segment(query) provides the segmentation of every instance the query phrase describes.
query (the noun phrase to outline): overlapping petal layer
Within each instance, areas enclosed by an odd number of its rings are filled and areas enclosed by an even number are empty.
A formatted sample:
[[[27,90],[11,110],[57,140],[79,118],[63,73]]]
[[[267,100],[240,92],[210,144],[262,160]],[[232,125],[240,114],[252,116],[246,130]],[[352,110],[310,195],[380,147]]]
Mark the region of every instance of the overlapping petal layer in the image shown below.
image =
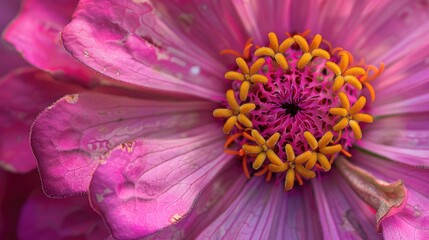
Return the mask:
[[[39,115],[32,129],[32,135],[31,142],[34,153],[37,158],[45,191],[49,196],[61,196],[86,192],[93,172],[100,163],[104,162],[106,158],[105,153],[114,148],[119,144],[141,137],[172,138],[193,133],[185,131],[205,124],[210,117],[211,104],[206,102],[182,102],[143,100],[96,93],[84,93],[66,96]]]
[[[20,220],[18,227],[18,238],[24,240],[33,240],[56,239],[60,240],[77,239],[107,239],[110,235],[108,230],[101,217],[93,211],[88,202],[87,196],[83,195],[65,199],[48,199],[41,191],[37,191],[30,197],[22,208]]]
[[[60,33],[64,27],[69,21],[78,1],[74,0],[60,0],[56,1],[44,0],[25,0],[18,16],[9,26],[4,35],[6,40],[15,46],[16,50],[20,52],[27,61],[40,69],[48,71],[66,78],[71,81],[77,81],[91,86],[97,82],[96,75],[73,59],[64,48],[60,37]]]
[[[182,57],[170,52],[177,52],[176,43],[181,41],[179,37],[173,33],[159,20],[150,3],[146,1],[125,1],[121,0],[109,1],[102,1],[87,0],[81,1],[71,23],[64,29],[63,38],[66,49],[78,60],[100,73],[121,81],[148,88],[192,95],[208,99],[221,99],[223,96],[222,92],[225,87],[222,83],[222,71],[216,71],[217,76],[209,76],[213,73],[207,73],[207,69],[212,70],[211,61],[206,61],[203,52],[198,52],[200,62],[189,62],[189,53],[194,46],[193,42],[183,42],[178,49],[183,52]]]
[[[194,137],[174,140],[161,140],[139,139],[122,145],[109,153],[105,163],[99,166],[93,176],[90,187],[91,203],[104,217],[114,236],[121,239],[134,239],[153,233],[178,221],[189,212],[197,196],[230,160],[231,156],[225,155],[222,151],[222,135],[212,134],[213,125],[207,125],[200,129],[201,133]]]
[[[66,84],[53,79],[51,75],[32,68],[27,68],[14,71],[0,80],[0,130],[1,134],[0,141],[0,166],[9,171],[22,173],[32,171],[36,166],[36,161],[30,148],[29,139],[29,132],[32,124],[39,112],[64,95],[70,93],[84,91],[78,86],[70,84]]]

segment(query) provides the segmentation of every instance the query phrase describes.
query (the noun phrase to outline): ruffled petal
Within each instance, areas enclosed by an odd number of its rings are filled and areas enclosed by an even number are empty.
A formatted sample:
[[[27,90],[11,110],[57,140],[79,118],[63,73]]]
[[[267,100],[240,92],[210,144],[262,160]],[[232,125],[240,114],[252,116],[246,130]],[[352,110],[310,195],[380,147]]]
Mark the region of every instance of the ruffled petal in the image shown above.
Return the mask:
[[[48,199],[41,191],[37,191],[27,200],[22,209],[18,229],[18,238],[24,240],[33,240],[56,239],[60,240],[73,239],[105,239],[110,236],[109,231],[100,216],[89,207],[87,196],[83,195],[64,199]]]
[[[107,158],[105,164],[100,165],[94,174],[90,186],[90,196],[92,205],[102,214],[114,237],[121,239],[135,239],[148,235],[177,222],[189,212],[196,198],[207,185],[231,159],[231,156],[223,154],[222,135],[212,134],[210,130],[214,126],[206,126],[201,129],[201,134],[194,137],[174,140],[159,140],[139,139],[122,145],[111,152]]]
[[[148,88],[162,90],[175,93],[183,93],[208,99],[223,99],[225,85],[222,76],[224,69],[220,72],[216,70],[216,77],[206,71],[212,68],[209,60],[190,62],[189,57],[183,58],[172,53],[177,48],[176,43],[184,40],[169,31],[158,18],[150,3],[146,1],[131,1],[109,0],[100,1],[90,0],[80,1],[71,23],[65,27],[62,35],[65,47],[76,59],[100,73],[121,81]],[[186,42],[180,45],[184,46],[182,57],[189,55],[188,48],[193,47]],[[199,56],[203,55],[199,51]]]
[[[185,132],[212,120],[211,111],[214,107],[208,102],[182,102],[143,100],[96,93],[84,93],[65,96],[38,116],[32,128],[31,145],[38,162],[44,188],[47,194],[54,197],[81,193],[87,191],[92,174],[98,165],[106,159],[105,153],[111,150],[120,144],[142,136],[146,137],[169,138],[179,136],[185,136],[193,132]]]
[[[13,172],[26,173],[36,168],[36,161],[30,148],[29,139],[29,135],[31,126],[38,113],[65,94],[83,91],[80,87],[73,85],[60,82],[55,80],[48,74],[36,69],[29,68],[15,71],[6,76],[0,80],[0,167]]]
[[[375,229],[376,223],[374,215],[372,211],[356,194],[347,184],[337,171],[333,171],[328,175],[323,177],[323,178],[312,181],[314,188],[315,196],[322,225],[324,239],[381,239],[381,235],[377,233]]]
[[[247,178],[244,177],[240,164],[232,160],[221,170],[219,175],[212,180],[197,199],[190,212],[175,224],[170,225],[166,228],[145,238],[149,240],[180,239],[194,239],[217,218],[220,214],[224,212],[236,198],[242,190],[247,182]]]
[[[372,173],[377,177],[385,179],[387,181],[391,181],[395,179],[402,179],[407,187],[408,191],[408,199],[407,204],[404,209],[395,215],[387,218],[382,221],[383,234],[385,239],[401,239],[401,237],[407,239],[427,239],[429,236],[429,189],[427,186],[427,179],[429,179],[429,169],[414,167],[383,159],[367,154],[360,152],[354,152],[354,164],[366,169]]]
[[[65,25],[69,22],[72,14],[77,4],[78,0],[60,0],[56,1],[40,0],[24,0],[20,13],[4,33],[4,38],[14,46],[28,62],[41,69],[60,75],[65,75],[69,77],[74,77],[73,81],[78,81],[92,85],[96,83],[95,75],[70,56],[64,48],[60,37],[60,33]]]
[[[264,182],[262,179],[252,179],[242,190],[239,195],[226,211],[220,214],[218,218],[201,233],[197,239],[304,239],[314,239],[320,236],[321,231],[318,221],[318,216],[314,214],[315,210],[314,199],[310,187],[298,190],[300,192],[284,192],[282,186]]]
[[[379,119],[369,126],[365,132],[365,138],[358,143],[360,147],[372,152],[390,159],[396,161],[410,165],[428,167],[429,165],[429,127],[428,112],[419,113],[395,116]]]

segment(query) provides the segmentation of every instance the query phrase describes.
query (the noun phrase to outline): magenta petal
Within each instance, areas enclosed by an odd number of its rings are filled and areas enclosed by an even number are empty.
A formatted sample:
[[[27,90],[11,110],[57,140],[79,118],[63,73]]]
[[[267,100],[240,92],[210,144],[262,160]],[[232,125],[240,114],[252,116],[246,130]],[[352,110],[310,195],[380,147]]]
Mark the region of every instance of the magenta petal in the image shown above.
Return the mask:
[[[47,194],[51,196],[61,196],[80,193],[87,191],[92,174],[99,163],[104,161],[106,157],[104,154],[118,145],[142,136],[149,137],[168,138],[191,133],[185,131],[198,127],[212,119],[210,110],[214,105],[206,102],[187,102],[153,101],[93,93],[78,94],[66,96],[38,116],[32,129],[31,141],[33,150],[38,162],[44,188]]]
[[[364,139],[358,143],[359,146],[379,155],[386,157],[392,160],[415,166],[429,166],[429,129],[428,112],[394,116],[379,119],[369,126],[365,132]]]
[[[160,239],[158,240],[171,239],[194,239],[222,213],[231,206],[230,205],[240,193],[248,180],[244,176],[241,166],[234,161],[229,161],[231,162],[221,170],[219,175],[214,178],[203,191],[195,202],[190,212],[176,223],[169,226],[156,233],[149,236],[145,239],[151,240]]]
[[[140,139],[123,145],[110,152],[105,164],[99,166],[93,177],[90,188],[91,203],[104,217],[111,230],[114,237],[121,239],[134,239],[148,235],[168,226],[179,220],[189,212],[195,200],[199,194],[206,186],[232,158],[223,154],[222,135],[212,134],[210,130],[213,126],[204,127],[204,133],[196,137],[173,140],[150,140]]]
[[[321,231],[316,209],[314,196],[310,187],[305,187],[293,192],[285,192],[281,185],[266,183],[263,179],[257,178],[251,180],[242,190],[240,194],[230,206],[211,224],[198,236],[198,239],[316,239],[320,237]]]
[[[21,212],[20,221],[18,227],[18,238],[24,240],[35,240],[56,239],[60,240],[79,239],[106,239],[110,234],[101,217],[89,206],[87,196],[83,195],[65,199],[48,199],[43,193],[38,191],[29,198],[23,207]]]
[[[36,162],[30,148],[29,139],[30,127],[39,112],[67,93],[83,91],[82,89],[76,86],[59,82],[55,80],[48,74],[38,70],[29,68],[16,71],[0,79],[0,166],[9,171],[22,173],[32,171],[36,166]]]
[[[319,180],[313,180],[314,191],[316,196],[319,214],[323,232],[323,239],[380,239],[382,235],[377,233],[375,227],[376,223],[374,214],[368,205],[366,205],[346,183],[344,179],[339,174],[337,170]]]
[[[170,34],[163,24],[159,21],[149,2],[125,1],[103,1],[85,0],[80,2],[71,22],[64,30],[62,35],[65,47],[76,59],[100,73],[121,81],[148,88],[162,90],[170,92],[178,92],[210,99],[223,99],[224,82],[219,81],[219,76],[209,78],[199,73],[202,67],[190,65],[187,61],[169,53],[166,48],[170,47],[171,43],[159,46],[154,41],[165,38],[169,41],[178,42],[180,38]],[[182,44],[188,48],[193,47],[188,44]],[[207,64],[207,62],[201,62],[197,64]],[[187,56],[186,50],[182,56]]]
[[[23,57],[30,63],[39,68],[57,74],[64,74],[75,77],[76,80],[89,84],[94,80],[90,71],[80,64],[67,53],[62,44],[60,37],[60,33],[64,27],[69,21],[78,1],[74,0],[59,0],[55,1],[43,0],[25,0],[18,16],[12,23],[5,32],[4,36],[6,40],[13,44],[18,51],[22,53]]]

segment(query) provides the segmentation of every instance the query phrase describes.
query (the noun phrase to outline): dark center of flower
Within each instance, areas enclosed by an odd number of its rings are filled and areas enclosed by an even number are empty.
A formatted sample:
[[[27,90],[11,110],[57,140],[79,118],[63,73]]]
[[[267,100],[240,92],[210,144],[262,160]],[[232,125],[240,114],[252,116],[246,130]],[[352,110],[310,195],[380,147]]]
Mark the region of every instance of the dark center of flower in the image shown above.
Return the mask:
[[[301,109],[301,107],[296,103],[292,101],[293,102],[288,103],[288,102],[283,103],[280,107],[285,110],[285,114],[290,115],[292,117],[293,117],[298,114],[298,113]]]
[[[246,177],[266,175],[269,180],[275,173],[276,179],[285,179],[285,189],[291,190],[296,180],[301,185],[304,179],[314,178],[317,173],[329,171],[336,156],[341,152],[347,156],[351,155],[346,151],[354,141],[362,138],[361,124],[373,122],[372,116],[361,112],[366,105],[366,97],[361,96],[363,84],[368,88],[370,95],[374,97],[374,92],[368,82],[372,76],[368,77],[370,67],[354,63],[352,55],[344,50],[331,48],[329,43],[323,44],[321,35],[316,35],[312,38],[298,34],[288,37],[279,44],[278,37],[273,33],[269,33],[269,46],[258,48],[251,54],[249,45],[244,48],[250,51],[235,59],[238,69],[226,73],[225,78],[233,80],[231,88],[226,95],[227,108],[216,109],[213,113],[215,117],[227,117],[223,130],[228,136],[225,152],[241,156],[243,168]],[[236,144],[239,150],[232,150]]]

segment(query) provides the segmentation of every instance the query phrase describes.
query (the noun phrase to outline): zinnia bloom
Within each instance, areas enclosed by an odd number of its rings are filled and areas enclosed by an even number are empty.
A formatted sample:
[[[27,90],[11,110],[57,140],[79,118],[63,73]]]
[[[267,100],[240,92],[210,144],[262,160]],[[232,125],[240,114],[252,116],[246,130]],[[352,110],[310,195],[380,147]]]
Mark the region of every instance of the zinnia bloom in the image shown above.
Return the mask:
[[[64,48],[78,61],[97,72],[102,86],[111,85],[115,87],[80,90],[78,94],[67,95],[39,114],[32,128],[31,145],[37,159],[45,193],[54,198],[87,193],[92,206],[104,219],[114,237],[120,239],[150,238],[307,239],[391,238],[429,239],[429,188],[425,187],[429,176],[428,163],[428,48],[427,34],[429,27],[427,2],[297,1],[112,1],[81,0],[71,22],[61,31]],[[47,63],[35,54],[33,62]],[[66,63],[52,68],[69,70]],[[68,71],[79,80],[80,71]]]

